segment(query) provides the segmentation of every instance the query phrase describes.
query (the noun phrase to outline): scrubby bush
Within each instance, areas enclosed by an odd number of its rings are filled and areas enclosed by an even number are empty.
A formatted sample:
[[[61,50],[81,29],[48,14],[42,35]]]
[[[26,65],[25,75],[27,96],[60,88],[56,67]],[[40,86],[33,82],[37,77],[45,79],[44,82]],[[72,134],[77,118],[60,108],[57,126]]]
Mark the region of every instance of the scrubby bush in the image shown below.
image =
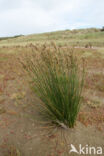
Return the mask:
[[[101,30],[102,31],[104,31],[104,25]]]
[[[33,86],[35,93],[43,102],[43,111],[44,117],[48,119],[53,123],[57,124],[65,128],[66,127],[74,127],[75,123],[80,107],[81,94],[83,85],[83,74],[84,72],[80,70],[77,60],[73,53],[71,49],[65,48],[60,48],[58,47],[53,43],[48,47],[45,45],[38,47],[34,47],[34,51],[33,52],[28,54],[29,55],[25,57],[25,64],[23,60],[22,63],[24,67],[27,71],[28,71],[31,76],[33,80]]]

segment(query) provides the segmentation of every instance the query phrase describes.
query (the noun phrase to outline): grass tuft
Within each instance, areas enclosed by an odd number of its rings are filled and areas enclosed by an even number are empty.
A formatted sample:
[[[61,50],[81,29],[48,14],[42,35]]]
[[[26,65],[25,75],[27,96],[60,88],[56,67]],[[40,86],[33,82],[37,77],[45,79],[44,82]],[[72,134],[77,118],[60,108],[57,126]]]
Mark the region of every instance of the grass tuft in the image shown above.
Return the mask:
[[[66,48],[67,49],[57,47],[55,43],[51,43],[53,44],[47,46],[45,45],[38,47],[33,50],[31,54],[30,53],[25,58],[25,64],[22,60],[23,67],[28,71],[31,76],[33,80],[33,88],[38,97],[43,101],[42,113],[46,119],[51,121],[51,122],[59,125],[64,128],[71,127],[69,128],[74,127],[75,123],[80,107],[80,103],[84,77],[84,70],[80,70],[77,59],[76,58],[73,53],[73,50]]]

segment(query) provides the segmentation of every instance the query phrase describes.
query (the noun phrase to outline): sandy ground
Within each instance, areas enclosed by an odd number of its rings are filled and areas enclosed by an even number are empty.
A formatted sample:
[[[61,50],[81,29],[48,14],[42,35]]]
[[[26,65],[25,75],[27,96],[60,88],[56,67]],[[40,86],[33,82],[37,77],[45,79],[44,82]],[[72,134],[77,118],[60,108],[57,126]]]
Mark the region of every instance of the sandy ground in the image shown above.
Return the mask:
[[[30,88],[29,84],[27,81],[27,74],[23,70],[17,59],[20,54],[6,53],[1,52],[0,55],[0,156],[16,156],[14,155],[21,156],[65,156],[69,155],[73,156],[79,155],[73,153],[69,154],[70,149],[71,149],[70,145],[73,144],[78,150],[79,144],[86,146],[102,147],[104,153],[104,87],[103,89],[104,83],[104,59],[97,57],[93,57],[91,58],[87,57],[87,73],[85,86],[83,94],[82,106],[74,129],[65,130],[61,128],[56,127],[52,125],[49,126],[40,116],[39,112],[39,108],[41,101],[36,97],[34,93]],[[13,155],[9,155],[12,150],[14,153]]]

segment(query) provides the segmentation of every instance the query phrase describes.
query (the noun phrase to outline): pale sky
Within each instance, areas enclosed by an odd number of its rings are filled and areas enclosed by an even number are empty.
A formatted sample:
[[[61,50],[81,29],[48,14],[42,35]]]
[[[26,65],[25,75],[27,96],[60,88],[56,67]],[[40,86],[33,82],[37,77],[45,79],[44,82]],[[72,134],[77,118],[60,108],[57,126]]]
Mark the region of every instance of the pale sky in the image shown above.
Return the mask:
[[[0,0],[0,36],[10,36],[22,34],[24,35],[29,34],[46,32],[60,30],[71,29],[84,28],[95,27],[99,27],[97,28],[104,26],[104,0]]]

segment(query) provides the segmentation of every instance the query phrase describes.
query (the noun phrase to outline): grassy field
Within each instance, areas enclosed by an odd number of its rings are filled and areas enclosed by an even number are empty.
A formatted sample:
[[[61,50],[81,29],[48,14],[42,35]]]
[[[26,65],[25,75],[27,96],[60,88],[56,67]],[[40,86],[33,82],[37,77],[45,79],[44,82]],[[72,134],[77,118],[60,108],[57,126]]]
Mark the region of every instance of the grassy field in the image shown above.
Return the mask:
[[[79,144],[92,146],[97,147],[102,147],[104,151],[104,32],[102,32],[98,29],[83,29],[81,30],[67,30],[41,34],[37,34],[25,36],[21,36],[17,38],[13,38],[2,40],[0,40],[0,135],[0,156],[65,156],[76,156],[78,155],[73,153],[69,154],[70,144],[74,144],[77,149]],[[47,122],[42,119],[39,113],[39,108],[42,102],[34,93],[31,89],[31,80],[28,75],[24,70],[18,58],[22,58],[25,53],[29,53],[36,50],[36,46],[38,47],[45,43],[48,49],[50,43],[54,41],[57,46],[61,47],[63,52],[66,47],[73,49],[75,54],[78,59],[85,59],[85,67],[86,75],[85,79],[84,88],[82,95],[81,109],[78,115],[77,121],[75,127],[71,129],[65,130],[54,125],[48,125]]]
[[[0,42],[0,46],[14,46],[18,45],[25,46],[25,45],[33,43],[34,44],[40,44],[45,43],[43,42],[50,43],[52,41],[54,41],[57,45],[62,46],[70,45],[73,46],[85,46],[90,43],[92,45],[90,46],[104,47],[104,34],[103,30],[101,33],[100,29],[97,29],[93,28],[91,29],[87,29],[71,30],[60,31],[48,33],[40,34],[34,34],[26,36],[22,36],[15,38],[12,39],[12,38],[5,40],[1,40]]]

